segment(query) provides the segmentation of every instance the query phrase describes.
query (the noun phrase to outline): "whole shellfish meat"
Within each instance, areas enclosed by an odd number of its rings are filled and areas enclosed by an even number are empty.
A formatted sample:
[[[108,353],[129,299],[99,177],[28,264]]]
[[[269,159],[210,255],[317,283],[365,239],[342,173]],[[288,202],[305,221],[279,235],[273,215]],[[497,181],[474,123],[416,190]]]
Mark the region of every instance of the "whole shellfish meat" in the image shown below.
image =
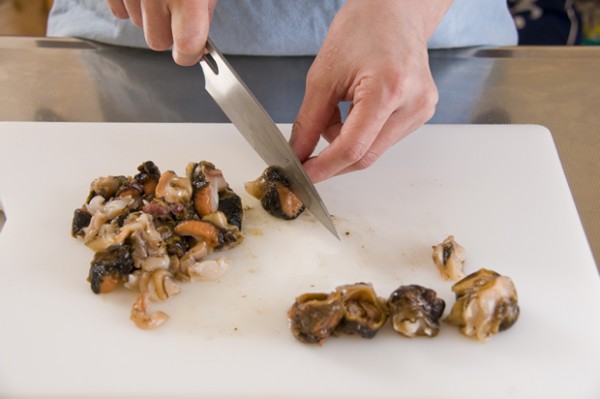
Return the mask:
[[[462,334],[480,341],[485,341],[498,332],[510,328],[517,321],[520,311],[517,292],[514,283],[509,277],[503,276],[489,269],[480,269],[453,285],[452,289],[456,296],[456,301],[449,315],[445,321],[450,324],[458,326]]]

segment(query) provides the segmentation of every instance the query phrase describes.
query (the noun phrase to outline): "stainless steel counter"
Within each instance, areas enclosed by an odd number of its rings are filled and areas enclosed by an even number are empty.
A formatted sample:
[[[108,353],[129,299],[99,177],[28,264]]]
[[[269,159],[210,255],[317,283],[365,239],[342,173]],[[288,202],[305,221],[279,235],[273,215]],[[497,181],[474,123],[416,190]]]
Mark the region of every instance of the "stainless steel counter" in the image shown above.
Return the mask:
[[[429,123],[459,124],[539,124],[548,127],[553,134],[564,169],[597,264],[600,262],[600,47],[511,47],[507,48],[486,48],[432,51],[430,55],[431,68],[440,93],[440,99],[436,114]],[[173,64],[169,53],[157,53],[144,50],[113,47],[79,40],[13,37],[0,37],[0,120],[11,121],[168,122],[229,122],[204,91],[203,75],[199,67],[184,68]],[[311,57],[229,57],[230,61],[276,122],[291,123],[302,101],[306,73],[312,61]]]

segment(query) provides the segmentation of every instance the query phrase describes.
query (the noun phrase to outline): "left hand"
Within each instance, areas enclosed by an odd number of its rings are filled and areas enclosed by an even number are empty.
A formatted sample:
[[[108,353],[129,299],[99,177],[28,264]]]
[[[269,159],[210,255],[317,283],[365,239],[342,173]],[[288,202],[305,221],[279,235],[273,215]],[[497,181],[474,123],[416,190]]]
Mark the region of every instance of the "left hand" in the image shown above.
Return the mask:
[[[438,95],[429,67],[427,41],[452,1],[446,0],[376,0],[348,0],[335,17],[324,43],[308,73],[305,97],[293,126],[290,143],[312,181],[318,182],[339,174],[366,168],[378,159],[385,150],[419,127],[433,116]],[[353,101],[346,122],[342,123],[338,104],[342,101]],[[321,136],[329,142],[328,146],[316,156],[310,158]]]

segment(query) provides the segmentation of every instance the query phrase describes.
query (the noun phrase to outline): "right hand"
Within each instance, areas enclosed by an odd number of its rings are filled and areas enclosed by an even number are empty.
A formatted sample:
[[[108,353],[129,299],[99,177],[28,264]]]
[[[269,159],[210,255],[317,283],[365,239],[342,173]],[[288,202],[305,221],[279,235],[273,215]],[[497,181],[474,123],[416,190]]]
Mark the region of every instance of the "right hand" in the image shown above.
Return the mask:
[[[193,65],[200,61],[205,49],[210,24],[217,0],[106,0],[113,14],[118,18],[125,19],[129,18],[133,24],[143,29],[146,42],[151,49],[159,51],[167,50],[172,47],[173,58],[176,63],[183,66]]]

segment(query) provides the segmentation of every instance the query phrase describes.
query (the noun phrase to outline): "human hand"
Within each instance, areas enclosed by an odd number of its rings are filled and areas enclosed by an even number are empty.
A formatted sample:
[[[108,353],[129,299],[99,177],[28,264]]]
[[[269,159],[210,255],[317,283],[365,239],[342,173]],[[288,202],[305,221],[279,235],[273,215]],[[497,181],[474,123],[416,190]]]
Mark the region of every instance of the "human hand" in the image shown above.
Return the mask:
[[[203,55],[208,35],[210,22],[217,0],[105,0],[113,13],[117,18],[125,19],[129,18],[137,26],[143,29],[146,42],[151,49],[159,51],[167,50],[172,47],[173,58],[176,63],[183,66],[188,66],[197,63]]]
[[[336,175],[369,167],[388,148],[422,125],[433,116],[438,95],[429,67],[427,42],[452,0],[380,0],[376,2],[367,0],[348,0],[335,17],[322,47],[308,73],[305,96],[293,126],[290,143],[312,181],[319,182]],[[343,124],[338,104],[342,101],[353,101],[347,119]],[[330,143],[318,155],[311,157],[321,135]]]

